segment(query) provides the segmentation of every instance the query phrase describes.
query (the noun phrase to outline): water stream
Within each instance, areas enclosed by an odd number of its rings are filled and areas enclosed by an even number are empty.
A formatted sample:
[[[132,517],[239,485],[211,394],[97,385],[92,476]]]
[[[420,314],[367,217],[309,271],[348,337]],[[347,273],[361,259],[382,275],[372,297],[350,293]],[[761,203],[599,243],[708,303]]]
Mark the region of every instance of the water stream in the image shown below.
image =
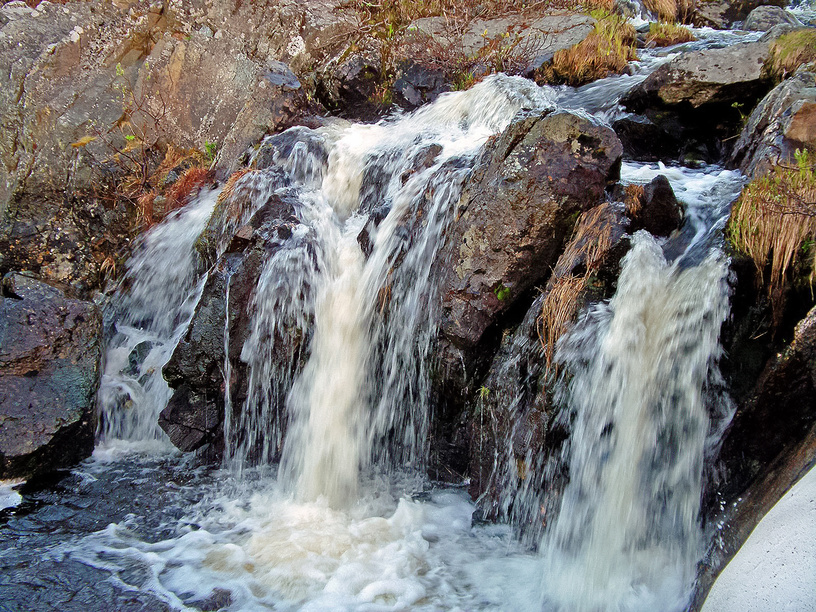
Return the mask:
[[[609,303],[595,305],[560,345],[558,358],[572,374],[561,392],[571,436],[563,454],[571,475],[560,512],[535,552],[525,547],[508,525],[472,525],[473,504],[461,488],[436,486],[423,477],[430,418],[430,361],[437,307],[431,264],[464,185],[487,138],[504,130],[520,109],[573,108],[611,120],[619,96],[664,59],[652,57],[641,73],[582,90],[540,88],[521,78],[492,76],[468,91],[444,95],[433,105],[371,125],[332,123],[318,129],[294,128],[288,148],[276,154],[275,167],[289,177],[284,185],[249,175],[261,203],[271,192],[295,199],[297,224],[270,249],[251,300],[252,322],[240,355],[248,370],[248,398],[236,410],[226,383],[225,461],[219,470],[201,468],[171,452],[155,420],[172,393],[159,373],[187,328],[202,290],[205,270],[194,246],[214,209],[220,191],[207,192],[143,237],[107,316],[111,332],[99,401],[102,427],[96,455],[75,472],[65,505],[110,478],[146,504],[107,512],[111,522],[79,533],[64,525],[65,533],[44,546],[47,561],[83,565],[150,609],[301,610],[493,610],[634,611],[683,609],[700,550],[698,512],[703,458],[722,415],[708,414],[703,394],[716,373],[719,328],[727,314],[727,261],[719,247],[719,231],[743,180],[739,174],[712,167],[696,170],[626,162],[622,181],[644,183],[662,172],[688,208],[685,230],[668,242],[640,232],[624,261],[617,294]],[[301,330],[305,346],[276,358],[276,339],[291,329]],[[229,328],[225,323],[224,381],[232,380]],[[150,480],[175,473],[157,495]]]

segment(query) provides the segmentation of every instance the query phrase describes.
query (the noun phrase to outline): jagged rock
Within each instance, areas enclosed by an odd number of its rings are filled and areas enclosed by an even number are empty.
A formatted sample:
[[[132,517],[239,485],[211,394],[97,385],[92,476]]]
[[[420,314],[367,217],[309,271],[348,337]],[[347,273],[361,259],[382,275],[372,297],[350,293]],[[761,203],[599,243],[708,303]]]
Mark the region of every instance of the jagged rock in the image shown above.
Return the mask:
[[[634,198],[633,202],[627,204],[627,213],[632,220],[632,232],[642,228],[656,236],[667,236],[680,227],[683,219],[683,211],[680,204],[677,200],[668,179],[662,175],[658,175],[649,183],[643,186],[642,192]]]
[[[799,27],[803,26],[802,22],[792,14],[779,6],[767,5],[765,6],[760,6],[752,10],[745,20],[743,25],[743,29],[749,31],[767,31],[778,25],[784,24]]]
[[[784,0],[704,0],[696,4],[693,20],[695,25],[711,27],[717,29],[728,29],[737,22],[743,21],[751,11],[762,5],[786,6],[788,3]]]
[[[247,223],[233,231],[243,235],[241,242],[230,241],[230,247],[209,272],[207,280],[186,335],[182,338],[162,373],[175,393],[161,414],[159,424],[178,448],[185,451],[194,450],[210,442],[222,443],[226,384],[230,385],[233,406],[239,411],[247,394],[247,365],[241,357],[241,351],[251,331],[252,297],[256,291],[264,262],[270,253],[284,247],[298,221],[293,214],[293,199],[270,194],[269,199]],[[280,340],[287,358],[297,351],[300,337],[294,329],[292,336]],[[229,359],[232,366],[232,377],[225,381],[225,331],[229,332]],[[229,304],[226,296],[229,285]]]
[[[794,153],[797,148],[816,148],[816,73],[801,70],[768,93],[751,113],[733,150],[729,162],[733,167],[737,167],[748,176],[757,176],[767,173],[776,162],[795,163]]]
[[[0,478],[29,477],[68,467],[90,455],[93,450],[95,424],[94,401],[100,373],[101,316],[95,304],[68,298],[61,290],[14,272],[3,278],[3,296],[0,302],[0,427]]]
[[[379,52],[374,51],[356,53],[344,58],[338,59],[337,64],[330,64],[325,68],[324,73],[317,85],[317,96],[327,108],[344,110],[352,113],[356,116],[374,109],[377,103],[376,99],[377,89],[382,80],[381,76],[383,68]]]
[[[444,313],[441,324],[442,333],[458,347],[476,346],[486,329],[524,293],[543,278],[556,259],[579,214],[601,201],[606,184],[618,177],[622,149],[620,142],[611,129],[569,112],[528,114],[517,120],[503,133],[488,142],[457,207],[455,217],[436,259],[441,270],[440,291]]]

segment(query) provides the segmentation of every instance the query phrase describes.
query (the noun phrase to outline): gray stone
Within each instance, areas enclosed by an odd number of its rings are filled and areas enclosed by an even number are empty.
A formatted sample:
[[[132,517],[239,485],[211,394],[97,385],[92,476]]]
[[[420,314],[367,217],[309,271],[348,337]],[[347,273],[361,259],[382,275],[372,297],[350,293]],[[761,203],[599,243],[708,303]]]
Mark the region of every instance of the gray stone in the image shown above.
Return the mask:
[[[0,478],[29,477],[68,467],[90,455],[93,449],[95,425],[94,401],[100,372],[101,317],[96,305],[66,297],[60,290],[23,275],[13,273],[6,275],[3,282],[4,296],[0,304]]]
[[[778,162],[795,164],[794,153],[797,148],[816,148],[816,73],[801,70],[792,77],[782,82],[763,98],[750,115],[732,152],[729,163],[751,177],[765,174]]]
[[[743,29],[749,31],[767,31],[778,25],[782,24],[800,27],[804,25],[801,21],[792,14],[779,6],[760,6],[751,11],[743,25]]]

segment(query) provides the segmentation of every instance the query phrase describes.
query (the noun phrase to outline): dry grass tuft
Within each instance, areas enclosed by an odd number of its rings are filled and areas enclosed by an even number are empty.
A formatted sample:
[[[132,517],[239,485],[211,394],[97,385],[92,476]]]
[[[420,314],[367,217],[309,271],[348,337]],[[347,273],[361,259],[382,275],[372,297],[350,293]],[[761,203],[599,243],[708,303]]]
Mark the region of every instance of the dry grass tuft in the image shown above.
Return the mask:
[[[634,28],[624,17],[604,11],[593,11],[592,15],[597,21],[594,29],[586,39],[569,49],[556,51],[550,68],[544,70],[542,75],[545,80],[552,83],[564,83],[576,86],[590,82],[622,71],[630,61],[636,59],[635,43],[637,35]]]
[[[696,6],[695,0],[644,0],[644,6],[662,21],[672,23],[676,22],[689,23],[694,13]]]
[[[206,168],[195,166],[188,169],[177,181],[172,184],[167,193],[167,202],[165,208],[165,213],[175,210],[187,204],[191,199],[204,185],[212,181],[213,177],[213,173]]]
[[[797,167],[777,166],[772,173],[754,180],[747,185],[732,212],[727,230],[730,241],[737,250],[749,256],[755,264],[759,285],[766,285],[774,312],[774,324],[778,324],[781,319],[787,273],[795,264],[800,254],[806,254],[813,258],[811,269],[816,271],[816,249],[813,244],[816,239],[816,174],[808,152],[797,151]],[[766,279],[766,270],[770,265],[770,276]],[[813,272],[809,281],[813,284]]]
[[[544,355],[546,375],[553,371],[553,360],[558,340],[569,330],[581,305],[581,297],[590,276],[598,271],[606,255],[613,245],[613,227],[607,219],[608,210],[607,205],[594,207],[579,218],[574,236],[567,246],[561,259],[568,262],[569,270],[561,270],[557,267],[547,289],[547,293],[537,323],[537,331]]]
[[[542,305],[542,311],[537,321],[537,330],[539,339],[541,343],[545,362],[545,372],[550,373],[552,371],[555,348],[559,339],[568,331],[578,311],[580,296],[585,287],[586,280],[585,276],[566,275],[557,278],[551,285]]]
[[[647,45],[662,47],[693,41],[696,39],[692,32],[684,26],[671,23],[651,23],[646,38]]]
[[[801,65],[816,61],[816,28],[807,28],[788,33],[778,38],[771,44],[768,57],[764,66],[765,72],[771,77],[777,80],[782,80],[795,72]]]

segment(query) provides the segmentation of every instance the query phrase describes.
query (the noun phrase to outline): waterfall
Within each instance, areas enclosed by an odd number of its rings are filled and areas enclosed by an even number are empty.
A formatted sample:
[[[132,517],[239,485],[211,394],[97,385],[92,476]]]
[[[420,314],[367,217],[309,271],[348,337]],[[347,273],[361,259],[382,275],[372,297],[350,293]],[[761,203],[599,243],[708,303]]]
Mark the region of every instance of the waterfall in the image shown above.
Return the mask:
[[[210,218],[219,192],[209,190],[145,234],[136,245],[120,287],[104,315],[107,322],[113,320],[111,333],[105,353],[103,372],[97,398],[98,411],[100,415],[99,436],[103,441],[118,439],[133,441],[162,440],[166,437],[158,425],[158,416],[172,395],[172,391],[161,376],[161,371],[190,322],[202,287],[199,257],[193,246]]]
[[[561,344],[559,357],[573,375],[565,392],[572,432],[565,458],[570,477],[558,516],[542,541],[546,567],[547,599],[559,610],[581,611],[683,609],[701,551],[698,519],[704,451],[710,423],[703,393],[712,367],[720,355],[719,330],[728,313],[727,259],[715,250],[695,267],[667,263],[661,248],[650,235],[640,231],[623,263],[618,289],[611,301],[592,310]]]
[[[356,500],[359,474],[373,462],[381,468],[391,465],[421,466],[425,457],[429,415],[429,356],[435,333],[435,296],[431,265],[454,204],[486,139],[506,127],[520,108],[543,108],[550,103],[543,91],[523,80],[497,75],[469,92],[441,97],[437,103],[419,111],[373,125],[331,126],[314,132],[301,128],[289,137],[302,144],[288,155],[278,154],[275,161],[291,175],[299,166],[291,161],[295,151],[306,149],[306,142],[322,141],[328,149],[324,168],[313,160],[309,181],[301,181],[296,212],[309,248],[293,248],[293,236],[267,260],[254,300],[252,334],[242,350],[242,359],[250,365],[250,392],[238,422],[230,422],[227,443],[233,464],[242,469],[250,463],[258,441],[262,439],[261,460],[269,460],[281,446],[280,480],[301,500],[325,498],[334,506],[345,506]],[[277,330],[287,326],[303,329],[309,339],[308,360],[293,380],[295,354],[276,363],[272,357]],[[284,437],[275,409],[285,408],[289,426]]]

